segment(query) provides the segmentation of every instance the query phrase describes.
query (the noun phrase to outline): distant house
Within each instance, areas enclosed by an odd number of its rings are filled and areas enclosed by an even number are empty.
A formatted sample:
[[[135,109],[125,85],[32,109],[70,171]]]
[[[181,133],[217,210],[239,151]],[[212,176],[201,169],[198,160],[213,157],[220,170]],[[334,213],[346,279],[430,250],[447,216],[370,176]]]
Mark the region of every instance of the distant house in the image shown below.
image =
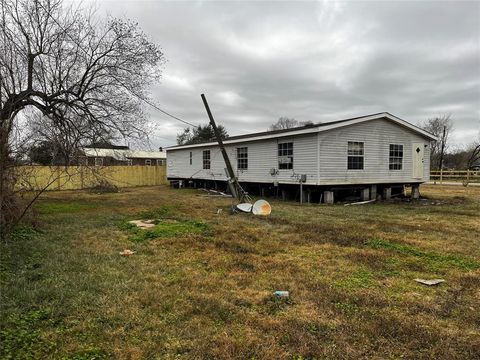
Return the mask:
[[[302,182],[305,190],[319,194],[325,191],[347,187],[353,187],[364,190],[365,198],[369,193],[373,198],[377,192],[389,194],[391,188],[411,185],[418,189],[419,184],[429,180],[430,172],[430,143],[437,139],[433,135],[391,114],[386,112],[327,123],[315,124],[294,128],[229,137],[224,142],[228,154],[240,182],[249,189],[268,189],[272,186],[282,189],[297,191],[291,187]],[[207,184],[211,182],[226,181],[225,165],[217,143],[211,142],[191,145],[180,145],[167,148],[168,157],[167,176],[169,180],[177,180],[187,184]]]
[[[106,145],[101,144],[101,148],[97,145],[93,147],[86,147],[82,149],[82,156],[80,156],[80,163],[85,165],[94,166],[114,166],[127,165],[131,166],[135,165],[146,166],[157,166],[166,165],[166,152],[161,148],[157,151],[147,151],[131,150],[128,146]]]

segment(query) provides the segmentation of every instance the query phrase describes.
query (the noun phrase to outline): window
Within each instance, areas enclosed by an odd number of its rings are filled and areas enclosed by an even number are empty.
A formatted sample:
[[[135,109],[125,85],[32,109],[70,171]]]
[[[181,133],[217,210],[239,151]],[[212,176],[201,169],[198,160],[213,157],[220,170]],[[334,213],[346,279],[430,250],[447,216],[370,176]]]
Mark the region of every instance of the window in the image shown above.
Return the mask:
[[[203,169],[210,169],[211,162],[210,157],[210,150],[204,150],[203,153]]]
[[[390,144],[389,153],[389,170],[402,170],[403,160],[403,145],[399,144]]]
[[[156,165],[159,166],[165,165],[165,160],[163,159],[157,159],[156,161]]]
[[[279,169],[293,169],[293,142],[289,142],[287,143],[279,143],[278,146],[278,163]]]
[[[364,168],[364,143],[362,142],[348,142],[348,154],[347,169],[352,170],[363,170]]]
[[[97,157],[95,157],[94,161],[94,165],[97,166],[103,166],[103,158]]]
[[[127,159],[127,164],[128,166],[132,166],[133,164],[133,160],[131,159]]]
[[[145,161],[145,165],[150,166],[151,164],[151,160],[150,159],[146,159]]]
[[[237,169],[241,170],[245,170],[248,169],[248,147],[239,147],[241,148],[237,148]]]
[[[192,164],[193,153],[191,151],[189,154],[189,162],[191,166]]]

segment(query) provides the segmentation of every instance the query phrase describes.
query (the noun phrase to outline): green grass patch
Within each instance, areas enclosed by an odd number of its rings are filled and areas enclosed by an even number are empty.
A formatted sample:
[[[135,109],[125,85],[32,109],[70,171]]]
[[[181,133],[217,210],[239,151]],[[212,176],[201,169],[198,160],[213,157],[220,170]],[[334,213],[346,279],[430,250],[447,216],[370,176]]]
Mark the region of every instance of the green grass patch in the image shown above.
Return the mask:
[[[170,205],[162,205],[162,206],[140,212],[136,215],[135,219],[149,220],[153,220],[155,227],[148,229],[142,229],[133,224],[129,223],[130,220],[125,220],[120,224],[120,228],[134,234],[132,241],[142,242],[157,238],[165,238],[185,235],[190,234],[198,234],[205,233],[209,228],[208,224],[203,221],[193,219],[183,219],[176,216],[176,212],[174,207]]]
[[[57,214],[68,213],[72,213],[79,212],[95,208],[96,206],[93,204],[89,204],[74,202],[39,202],[36,207],[40,214],[48,215]]]
[[[360,311],[360,308],[355,303],[344,301],[340,302],[335,303],[335,308],[339,310],[341,312],[347,317],[351,317]]]
[[[209,228],[208,224],[202,221],[194,220],[161,219],[157,219],[155,227],[148,229],[139,229],[136,225],[128,223],[128,221],[123,222],[120,226],[121,229],[126,230],[134,234],[133,241],[142,242],[157,238],[165,238],[185,235],[190,234],[200,234],[206,232]]]
[[[373,274],[368,269],[362,269],[355,271],[348,276],[338,280],[334,283],[336,287],[348,290],[353,290],[361,288],[368,288],[373,285]]]
[[[446,255],[433,252],[424,251],[409,245],[391,242],[383,239],[371,239],[366,242],[365,245],[372,248],[377,249],[391,250],[401,254],[418,258],[421,258],[431,270],[446,269],[450,267],[455,267],[461,270],[467,271],[479,269],[480,267],[480,262],[453,254]]]
[[[17,226],[8,234],[8,238],[13,241],[24,241],[29,240],[35,237],[38,233],[39,232],[32,227],[32,226],[24,224],[21,224]]]
[[[47,353],[54,348],[55,344],[47,342],[41,339],[41,334],[44,328],[48,326],[51,322],[50,317],[50,312],[45,310],[38,310],[20,314],[11,314],[4,323],[2,320],[2,327],[0,331],[0,359],[36,359],[41,358],[41,354]]]
[[[111,358],[111,357],[108,353],[101,349],[97,347],[92,346],[84,350],[82,350],[74,354],[69,356],[65,356],[60,359],[64,360],[98,360]]]

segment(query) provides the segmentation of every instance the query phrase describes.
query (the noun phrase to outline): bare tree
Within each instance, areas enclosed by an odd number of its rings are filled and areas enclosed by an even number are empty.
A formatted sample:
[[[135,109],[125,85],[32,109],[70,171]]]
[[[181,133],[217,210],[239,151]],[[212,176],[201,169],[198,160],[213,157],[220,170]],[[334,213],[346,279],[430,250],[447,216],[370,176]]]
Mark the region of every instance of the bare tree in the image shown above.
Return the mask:
[[[478,139],[470,145],[468,150],[467,150],[469,154],[467,162],[467,169],[469,169],[475,166],[479,166],[480,164],[480,135]]]
[[[444,152],[448,151],[449,145],[449,140],[453,127],[453,122],[451,118],[451,114],[447,114],[445,115],[428,119],[420,125],[423,129],[436,136],[439,140],[432,143],[431,152],[431,167],[434,169],[439,169],[442,155],[442,141],[444,144]],[[444,128],[445,130],[445,136],[444,133]]]
[[[25,115],[28,110],[43,115],[44,123],[38,126],[31,126],[33,133],[37,135],[48,126],[50,131],[54,133],[62,146],[71,147],[94,134],[105,132],[120,137],[141,136],[146,119],[141,99],[148,98],[147,86],[160,77],[164,57],[159,48],[149,40],[134,22],[111,18],[104,22],[99,21],[91,9],[68,7],[60,0],[1,0],[0,5],[0,218],[0,234],[5,233],[5,227],[12,219],[6,218],[8,208],[13,206],[13,189],[15,182],[13,158],[21,158],[24,148],[16,143],[15,129],[33,125]]]
[[[284,117],[280,117],[277,121],[277,122],[270,125],[269,129],[270,131],[277,130],[288,129],[296,127],[309,125],[313,125],[313,122],[309,121],[299,121],[293,118]]]

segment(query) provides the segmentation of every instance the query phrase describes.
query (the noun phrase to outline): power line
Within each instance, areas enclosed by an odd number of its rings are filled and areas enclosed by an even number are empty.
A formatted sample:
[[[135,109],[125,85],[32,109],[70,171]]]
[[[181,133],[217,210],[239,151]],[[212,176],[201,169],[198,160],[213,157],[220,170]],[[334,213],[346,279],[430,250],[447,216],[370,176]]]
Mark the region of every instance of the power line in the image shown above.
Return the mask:
[[[175,116],[164,110],[155,104],[137,94],[130,89],[117,79],[118,82],[131,94],[152,107],[164,114],[174,119],[190,126],[196,127],[197,125],[191,123],[176,116]],[[70,39],[88,56],[91,55],[68,33],[44,6],[39,1],[38,5],[39,4],[47,14],[57,25],[65,34],[67,34]]]
[[[196,127],[197,125],[191,123],[185,120],[183,120],[167,112],[148,100],[144,98],[143,98],[136,94],[132,92],[127,88],[127,89],[130,93],[146,103],[157,110],[170,117],[176,120],[191,126]]]

